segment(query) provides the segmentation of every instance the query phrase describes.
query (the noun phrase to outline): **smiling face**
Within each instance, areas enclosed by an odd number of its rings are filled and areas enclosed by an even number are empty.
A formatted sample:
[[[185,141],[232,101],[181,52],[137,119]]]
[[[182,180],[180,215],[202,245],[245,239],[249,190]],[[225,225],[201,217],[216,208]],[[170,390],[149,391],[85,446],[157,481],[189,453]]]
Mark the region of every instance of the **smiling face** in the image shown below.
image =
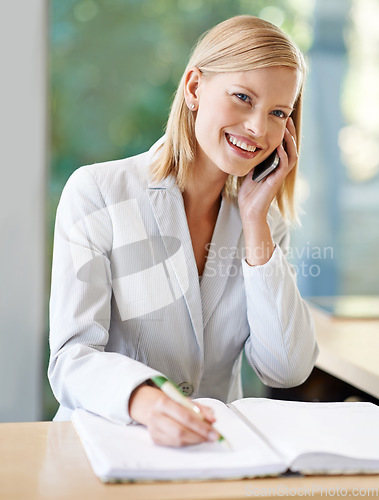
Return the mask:
[[[294,69],[283,67],[272,67],[242,72],[221,73],[211,76],[204,76],[196,68],[188,75],[186,100],[196,105],[195,132],[197,142],[196,157],[196,165],[200,165],[210,172],[216,168],[227,174],[244,176],[255,166],[263,161],[281,142],[284,136],[287,120],[292,111],[297,96],[299,85],[298,72]]]

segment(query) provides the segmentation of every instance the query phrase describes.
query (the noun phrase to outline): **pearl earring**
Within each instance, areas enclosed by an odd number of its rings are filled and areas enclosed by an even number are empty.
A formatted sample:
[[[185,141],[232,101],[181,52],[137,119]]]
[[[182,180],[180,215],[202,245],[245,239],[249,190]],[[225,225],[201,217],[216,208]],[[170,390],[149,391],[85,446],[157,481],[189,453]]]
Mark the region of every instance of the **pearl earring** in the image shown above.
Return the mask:
[[[190,103],[189,108],[190,106],[190,108],[192,111],[195,107],[194,103]]]

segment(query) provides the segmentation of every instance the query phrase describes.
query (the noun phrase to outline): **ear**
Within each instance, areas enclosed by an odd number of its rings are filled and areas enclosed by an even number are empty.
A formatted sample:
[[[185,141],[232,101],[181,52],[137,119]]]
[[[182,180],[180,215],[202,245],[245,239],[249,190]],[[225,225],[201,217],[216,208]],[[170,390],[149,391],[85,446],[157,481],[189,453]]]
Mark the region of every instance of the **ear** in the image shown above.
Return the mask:
[[[201,71],[196,67],[191,67],[193,68],[188,69],[185,76],[184,91],[185,100],[188,107],[192,112],[198,109],[199,99],[199,93],[198,91],[202,75]]]

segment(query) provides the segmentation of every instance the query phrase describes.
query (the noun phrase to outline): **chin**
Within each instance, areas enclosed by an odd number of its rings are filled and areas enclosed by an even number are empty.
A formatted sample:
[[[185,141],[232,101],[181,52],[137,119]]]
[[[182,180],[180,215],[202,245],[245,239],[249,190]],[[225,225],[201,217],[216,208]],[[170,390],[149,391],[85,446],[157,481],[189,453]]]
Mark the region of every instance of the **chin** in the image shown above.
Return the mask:
[[[219,169],[225,173],[225,174],[243,178],[247,176],[253,167],[252,165],[248,170],[244,169],[245,170],[234,168],[227,168],[219,167]]]
[[[227,161],[220,161],[218,168],[226,174],[231,175],[238,177],[245,177],[256,165],[257,161],[251,161],[247,163],[249,164],[242,165],[238,161],[234,162]]]

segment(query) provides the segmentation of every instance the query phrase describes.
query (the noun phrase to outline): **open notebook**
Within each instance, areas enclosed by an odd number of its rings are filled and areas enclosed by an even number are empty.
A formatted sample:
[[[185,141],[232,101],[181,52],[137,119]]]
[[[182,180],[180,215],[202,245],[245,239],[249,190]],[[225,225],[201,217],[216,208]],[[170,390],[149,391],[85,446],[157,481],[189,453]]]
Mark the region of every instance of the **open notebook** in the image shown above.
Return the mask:
[[[94,472],[102,481],[184,480],[189,479],[237,478],[279,474],[288,470],[310,474],[379,473],[379,407],[371,403],[308,403],[252,398],[241,399],[227,405],[217,400],[204,398],[195,400],[214,409],[216,420],[215,426],[225,437],[232,446],[231,450],[221,443],[205,443],[177,449],[155,445],[144,426],[116,424],[80,409],[73,412],[73,422],[79,434]]]

